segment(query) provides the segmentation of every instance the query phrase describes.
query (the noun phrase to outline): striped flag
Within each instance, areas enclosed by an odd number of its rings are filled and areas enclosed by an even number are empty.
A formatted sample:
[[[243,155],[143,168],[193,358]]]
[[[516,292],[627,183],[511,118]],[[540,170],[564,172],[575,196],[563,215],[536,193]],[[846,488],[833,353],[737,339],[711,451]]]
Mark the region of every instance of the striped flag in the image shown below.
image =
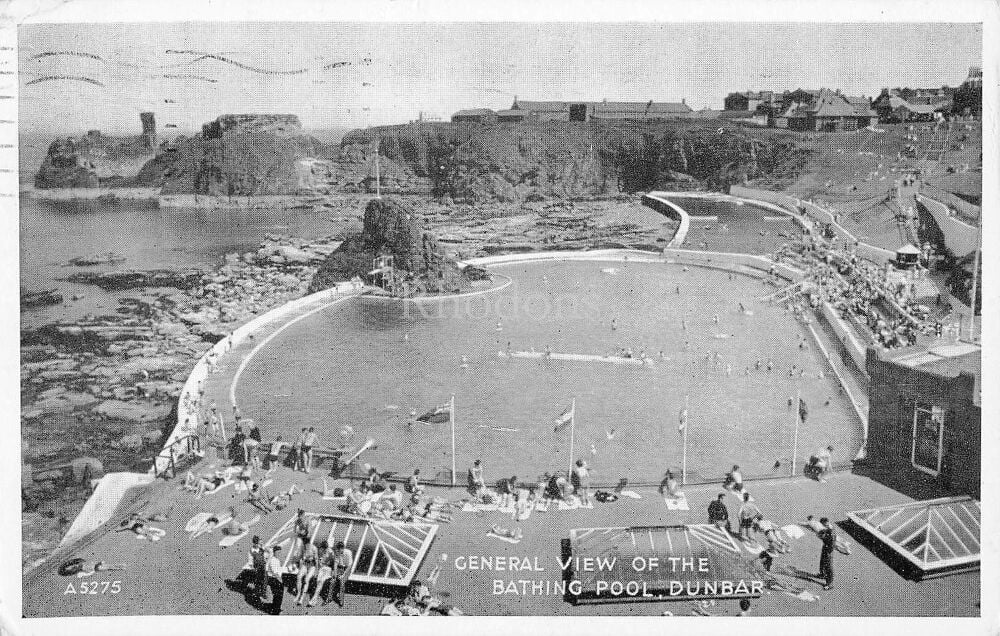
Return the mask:
[[[560,430],[558,429],[573,421],[574,416],[574,409],[572,405],[564,410],[555,420],[555,430]]]
[[[427,423],[443,423],[449,421],[451,413],[451,403],[448,402],[431,409],[417,418],[417,421]]]
[[[678,432],[683,432],[687,426],[688,414],[688,407],[684,407],[680,410],[679,417],[679,421]]]
[[[808,415],[808,410],[805,402],[800,397],[798,404],[798,415],[802,423],[805,423]]]

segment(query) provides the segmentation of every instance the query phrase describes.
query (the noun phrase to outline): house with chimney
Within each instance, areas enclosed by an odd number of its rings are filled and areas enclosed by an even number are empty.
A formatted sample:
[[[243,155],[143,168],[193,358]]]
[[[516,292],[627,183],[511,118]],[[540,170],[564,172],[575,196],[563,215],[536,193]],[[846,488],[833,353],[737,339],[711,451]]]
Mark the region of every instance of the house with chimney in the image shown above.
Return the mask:
[[[786,109],[776,118],[775,125],[797,131],[836,132],[852,131],[870,126],[877,116],[868,97],[852,97],[844,95],[839,90],[821,89],[815,92],[798,90],[789,94]]]

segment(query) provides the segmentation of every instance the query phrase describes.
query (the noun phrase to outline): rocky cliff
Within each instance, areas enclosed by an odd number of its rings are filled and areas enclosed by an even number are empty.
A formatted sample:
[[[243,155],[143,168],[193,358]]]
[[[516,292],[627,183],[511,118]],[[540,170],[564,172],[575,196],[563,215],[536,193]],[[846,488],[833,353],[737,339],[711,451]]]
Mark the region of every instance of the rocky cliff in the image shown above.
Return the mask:
[[[428,194],[465,201],[518,201],[617,194],[661,188],[696,188],[725,189],[728,185],[761,179],[779,189],[798,175],[809,153],[792,134],[769,130],[725,127],[715,121],[609,122],[553,122],[492,125],[441,123],[421,123],[356,130],[345,134],[339,146],[326,145],[303,131],[296,115],[224,115],[204,125],[201,133],[164,142],[153,152],[147,148],[145,155],[111,150],[112,145],[95,141],[62,140],[55,142],[36,179],[41,187],[93,187],[99,184],[159,187],[164,194],[201,194],[219,196],[241,196],[351,192],[375,193],[376,185],[375,156],[378,161],[379,185],[383,194]],[[123,169],[124,156],[131,157],[133,170]],[[101,170],[117,161],[118,168]],[[148,144],[147,135],[135,139]]]
[[[181,137],[161,145],[154,159],[145,165],[136,178],[137,185],[160,187],[163,194],[192,193],[219,196],[241,196],[295,194],[314,191],[313,164],[337,149],[328,147],[302,131],[297,117],[290,115],[225,115],[203,126],[203,133],[189,137]]]
[[[805,162],[807,152],[798,148],[793,138],[773,131],[718,127],[718,122],[675,121],[647,123],[548,122],[544,123],[484,126],[473,124],[413,124],[353,131],[344,136],[342,147],[378,143],[380,154],[412,171],[416,179],[426,179],[435,194],[468,201],[496,199],[512,201],[554,197],[572,197],[613,194],[661,188],[696,187],[723,189],[731,184],[765,178],[773,181],[792,180]]]
[[[92,130],[83,136],[57,139],[50,144],[47,154],[35,176],[34,186],[40,189],[63,188],[96,188],[101,186],[112,187],[128,185],[146,163],[153,158],[156,140],[155,123],[152,113],[142,113],[143,134],[132,136],[111,136],[102,134],[99,130]]]
[[[395,295],[406,297],[430,293],[455,293],[469,288],[473,280],[488,275],[474,270],[464,271],[453,260],[446,256],[433,235],[425,231],[414,210],[401,201],[391,198],[371,199],[366,206],[361,233],[348,237],[320,266],[310,285],[310,293],[327,289],[338,282],[358,277]],[[391,273],[371,275],[376,259],[381,256],[391,257]]]

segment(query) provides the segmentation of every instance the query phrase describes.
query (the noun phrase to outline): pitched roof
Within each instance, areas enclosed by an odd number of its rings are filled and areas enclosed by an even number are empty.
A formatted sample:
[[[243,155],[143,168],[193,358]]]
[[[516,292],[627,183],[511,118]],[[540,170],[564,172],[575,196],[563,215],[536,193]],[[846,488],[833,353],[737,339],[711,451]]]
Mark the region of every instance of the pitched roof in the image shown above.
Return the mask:
[[[820,93],[814,104],[804,110],[816,117],[840,117],[863,116],[875,117],[875,113],[868,107],[868,101],[860,98],[852,98],[824,89]]]
[[[486,115],[495,114],[495,111],[485,108],[476,108],[474,109],[466,109],[460,110],[454,113],[452,117],[459,116],[481,116]]]
[[[944,103],[932,104],[913,104],[902,98],[893,96],[889,98],[890,107],[894,110],[901,107],[912,112],[920,114],[933,114],[939,107],[944,105]]]
[[[498,117],[524,117],[528,115],[528,111],[519,109],[506,109],[504,110],[495,111]]]
[[[511,109],[527,110],[537,112],[568,112],[569,106],[569,102],[559,101],[535,101],[515,100]]]

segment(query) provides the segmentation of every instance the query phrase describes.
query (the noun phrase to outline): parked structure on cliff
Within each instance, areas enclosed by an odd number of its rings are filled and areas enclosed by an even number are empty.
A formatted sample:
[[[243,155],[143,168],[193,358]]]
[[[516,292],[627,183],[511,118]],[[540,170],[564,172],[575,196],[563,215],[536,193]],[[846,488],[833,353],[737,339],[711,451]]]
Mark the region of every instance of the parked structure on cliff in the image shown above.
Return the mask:
[[[551,101],[526,101],[515,98],[510,110],[504,113],[509,119],[517,116],[509,111],[519,111],[525,114],[524,118],[537,121],[579,121],[602,120],[657,120],[681,117],[693,112],[684,99],[680,102],[656,102],[651,100],[643,102],[628,102],[604,100],[595,102]]]

